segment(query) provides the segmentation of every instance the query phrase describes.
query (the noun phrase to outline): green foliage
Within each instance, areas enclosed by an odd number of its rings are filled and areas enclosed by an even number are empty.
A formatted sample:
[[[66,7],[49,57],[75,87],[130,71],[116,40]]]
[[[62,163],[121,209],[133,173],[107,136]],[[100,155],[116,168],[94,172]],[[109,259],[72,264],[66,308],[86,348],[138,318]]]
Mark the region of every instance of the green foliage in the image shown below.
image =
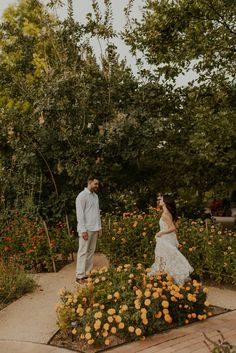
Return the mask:
[[[170,83],[174,84],[180,73],[186,74],[190,69],[198,73],[198,78],[184,87],[177,88],[173,87],[169,94],[173,108],[168,106],[162,113],[162,119],[154,120],[154,128],[163,120],[163,126],[159,127],[159,131],[152,130],[151,155],[157,146],[166,165],[156,156],[165,179],[172,190],[175,182],[175,189],[190,186],[201,194],[213,187],[233,185],[233,177],[235,173],[235,133],[236,129],[235,112],[235,53],[233,49],[236,44],[235,13],[235,5],[227,0],[189,1],[185,0],[171,1],[156,1],[146,0],[143,15],[140,21],[136,19],[130,19],[123,34],[124,38],[134,53],[140,52],[144,55],[139,60],[140,64],[147,62],[151,65],[150,70],[144,69],[139,73],[155,87],[162,80],[161,86],[166,88]],[[160,104],[156,98],[146,97],[145,101],[148,112],[151,106],[149,102],[154,101],[157,112]],[[132,12],[128,6],[126,14],[130,17]],[[153,110],[152,117],[156,116]],[[164,144],[160,150],[160,144]],[[162,135],[160,140],[160,130]]]
[[[23,268],[20,267],[17,262],[13,258],[12,261],[5,262],[1,257],[0,262],[0,309],[9,303],[16,299],[20,298],[23,294],[31,292],[36,288],[36,284],[33,278],[24,272]]]
[[[98,1],[92,1],[92,10],[84,24],[74,21],[72,1],[68,1],[68,17],[63,21],[54,16],[38,1],[21,0],[14,6],[9,7],[2,18],[0,37],[0,209],[22,208],[34,215],[54,223],[67,217],[71,226],[75,229],[75,198],[86,182],[87,176],[91,173],[98,174],[103,184],[100,195],[101,207],[104,212],[110,212],[116,208],[125,206],[120,197],[121,193],[133,194],[137,208],[144,209],[153,201],[157,192],[172,192],[181,197],[187,188],[191,188],[189,194],[185,193],[185,198],[192,202],[192,195],[198,194],[197,204],[201,205],[205,192],[219,189],[228,190],[234,188],[235,160],[235,82],[234,53],[232,49],[235,44],[234,7],[229,1],[213,0],[189,2],[185,0],[153,2],[146,1],[142,21],[132,20],[122,35],[134,52],[141,49],[147,62],[152,64],[151,70],[141,70],[139,77],[135,77],[125,61],[121,60],[113,42],[117,34],[112,25],[113,18],[110,0],[104,1],[105,7],[103,12]],[[199,81],[177,89],[175,82],[176,76],[194,66],[199,76]],[[101,57],[97,60],[89,43],[90,38],[98,40],[101,45]],[[50,1],[50,6],[60,5],[61,1]]]
[[[82,340],[88,345],[110,345],[111,341],[111,335],[115,335],[124,340],[136,340],[171,327],[186,324],[198,320],[204,320],[211,315],[209,308],[209,304],[206,300],[207,290],[202,288],[201,284],[196,281],[189,283],[185,286],[178,287],[173,283],[168,275],[159,273],[154,277],[147,276],[147,271],[140,263],[135,267],[127,263],[116,268],[112,267],[109,270],[104,268],[97,271],[93,270],[89,276],[87,285],[83,287],[79,287],[72,292],[63,289],[61,293],[61,304],[59,304],[57,310],[59,326],[65,336],[73,336],[75,340]]]

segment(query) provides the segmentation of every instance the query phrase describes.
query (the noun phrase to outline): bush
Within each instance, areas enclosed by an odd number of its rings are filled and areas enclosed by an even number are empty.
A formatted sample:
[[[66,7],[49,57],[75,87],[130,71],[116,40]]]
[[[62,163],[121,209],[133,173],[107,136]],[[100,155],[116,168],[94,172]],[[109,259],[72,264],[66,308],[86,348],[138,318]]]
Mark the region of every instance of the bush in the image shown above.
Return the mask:
[[[182,218],[179,221],[177,234],[180,245],[180,250],[187,258],[195,270],[195,277],[201,279],[210,279],[214,281],[235,284],[236,282],[236,242],[235,240],[236,234],[230,230],[222,230],[221,225],[216,225],[210,220],[190,220]],[[136,264],[140,262],[146,267],[150,267],[154,260],[155,238],[155,234],[159,229],[159,221],[160,215],[159,211],[151,210],[149,214],[139,214],[135,213],[131,214],[125,213],[123,217],[107,216],[104,219],[104,235],[99,240],[99,250],[105,253],[114,265],[129,263]]]
[[[207,292],[207,288],[203,289],[200,283],[195,280],[185,286],[178,286],[174,284],[168,274],[164,273],[159,273],[154,277],[147,276],[147,272],[141,264],[134,266],[127,264],[109,269],[104,268],[98,271],[92,271],[88,279],[88,284],[84,287],[78,287],[73,293],[63,289],[61,293],[61,299],[62,303],[58,306],[57,311],[59,327],[64,332],[65,336],[72,335],[78,340],[84,340],[88,345],[97,344],[102,344],[109,345],[111,341],[111,337],[115,335],[125,340],[135,340],[143,337],[166,329],[170,327],[187,324],[196,320],[203,320],[212,315],[209,311],[209,304],[206,300]]]
[[[103,235],[98,242],[98,249],[106,254],[110,261],[115,265],[127,263],[136,264],[140,262],[145,266],[149,267],[152,260],[154,260],[155,234],[159,228],[159,218],[160,214],[153,208],[148,215],[144,213],[140,214],[135,212],[131,213],[123,213],[123,217],[119,217],[107,215],[103,220]]]
[[[36,288],[36,284],[33,278],[25,273],[23,269],[17,263],[13,261],[7,263],[1,260],[0,261],[0,308],[11,302],[16,299],[17,299],[26,293],[31,292]]]
[[[12,218],[6,220],[0,229],[0,257],[8,261],[12,257],[16,258],[19,263],[24,266],[24,269],[38,272],[45,271],[53,271],[53,258],[55,262],[58,260],[66,260],[76,247],[77,238],[68,235],[66,227],[63,223],[59,223],[56,227],[49,229],[49,237],[42,221],[37,221],[16,212]]]
[[[223,282],[225,283],[236,284],[236,256],[235,258],[236,250],[236,234],[230,230],[222,230],[222,226],[214,224],[211,220],[201,221],[203,220],[191,221],[182,219],[179,229],[179,238],[181,243],[180,247],[184,255],[188,258],[195,270],[195,273],[203,279],[210,279],[218,283]]]

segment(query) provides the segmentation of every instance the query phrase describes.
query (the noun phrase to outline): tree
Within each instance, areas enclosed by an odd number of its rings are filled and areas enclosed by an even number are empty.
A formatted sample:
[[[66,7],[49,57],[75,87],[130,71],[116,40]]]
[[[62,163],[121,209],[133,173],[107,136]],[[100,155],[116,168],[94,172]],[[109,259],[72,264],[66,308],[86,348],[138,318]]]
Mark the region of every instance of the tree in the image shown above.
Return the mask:
[[[175,82],[178,75],[193,68],[198,74],[198,79],[184,87],[177,89],[173,88],[171,101],[176,107],[174,114],[166,118],[165,131],[169,130],[169,137],[165,134],[163,153],[164,158],[169,161],[170,174],[175,172],[175,179],[176,187],[181,186],[179,180],[186,186],[191,185],[202,194],[205,190],[223,183],[233,185],[236,165],[235,138],[236,125],[235,114],[235,55],[236,33],[235,21],[236,15],[236,8],[233,2],[226,0],[209,0],[189,1],[185,0],[171,1],[166,0],[160,1],[147,0],[144,7],[142,19],[130,21],[124,33],[124,37],[133,52],[141,51],[146,62],[151,65],[150,72],[146,69],[140,72],[150,80],[154,78],[165,86],[165,82]],[[168,175],[168,171],[164,169],[164,175]]]
[[[95,172],[105,179],[109,164],[109,156],[104,159],[103,150],[106,143],[105,124],[116,115],[119,109],[124,110],[129,103],[130,94],[125,94],[124,87],[135,90],[135,84],[131,71],[127,69],[124,62],[120,63],[114,47],[109,42],[100,68],[86,38],[89,32],[89,26],[80,25],[73,20],[73,10],[70,5],[68,18],[62,22],[51,16],[38,1],[21,0],[17,7],[12,7],[6,12],[2,22],[0,75],[2,79],[0,89],[2,98],[1,103],[1,116],[2,162],[5,171],[1,174],[4,187],[3,191],[12,187],[13,194],[11,200],[7,200],[12,206],[12,200],[16,200],[18,208],[25,206],[27,198],[45,217],[60,216],[73,210],[75,196],[82,187],[89,173]]]

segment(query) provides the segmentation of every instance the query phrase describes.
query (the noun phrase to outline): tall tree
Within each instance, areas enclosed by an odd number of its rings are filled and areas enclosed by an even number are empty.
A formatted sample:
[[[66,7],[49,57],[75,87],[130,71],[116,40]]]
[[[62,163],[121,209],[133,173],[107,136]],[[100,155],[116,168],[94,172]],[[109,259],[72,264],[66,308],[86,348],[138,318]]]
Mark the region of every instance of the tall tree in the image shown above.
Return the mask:
[[[141,20],[130,20],[124,32],[124,37],[134,54],[138,52],[143,54],[141,61],[150,64],[148,79],[154,77],[161,83],[170,82],[175,83],[179,74],[194,70],[198,75],[196,80],[181,88],[172,90],[172,102],[176,108],[175,112],[166,119],[166,127],[170,134],[164,138],[165,145],[162,153],[169,162],[170,173],[176,171],[174,179],[177,187],[180,179],[186,186],[191,185],[201,193],[214,186],[224,183],[233,185],[236,166],[236,148],[235,89],[235,81],[236,7],[234,2],[226,0],[209,0],[189,1],[185,0],[171,1],[167,0],[159,1],[147,0],[143,9],[143,16]],[[140,74],[144,74],[149,70],[145,69]],[[165,171],[164,175],[169,172]]]

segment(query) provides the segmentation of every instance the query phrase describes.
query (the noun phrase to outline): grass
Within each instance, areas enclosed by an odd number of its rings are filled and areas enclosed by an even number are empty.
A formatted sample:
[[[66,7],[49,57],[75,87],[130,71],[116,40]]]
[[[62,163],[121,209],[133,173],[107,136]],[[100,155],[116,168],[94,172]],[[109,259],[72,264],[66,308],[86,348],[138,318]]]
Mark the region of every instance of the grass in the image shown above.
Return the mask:
[[[0,260],[0,310],[10,303],[19,298],[26,293],[32,292],[37,286],[35,281],[32,276],[25,273],[22,267],[20,267],[16,262],[10,262],[6,263]]]

